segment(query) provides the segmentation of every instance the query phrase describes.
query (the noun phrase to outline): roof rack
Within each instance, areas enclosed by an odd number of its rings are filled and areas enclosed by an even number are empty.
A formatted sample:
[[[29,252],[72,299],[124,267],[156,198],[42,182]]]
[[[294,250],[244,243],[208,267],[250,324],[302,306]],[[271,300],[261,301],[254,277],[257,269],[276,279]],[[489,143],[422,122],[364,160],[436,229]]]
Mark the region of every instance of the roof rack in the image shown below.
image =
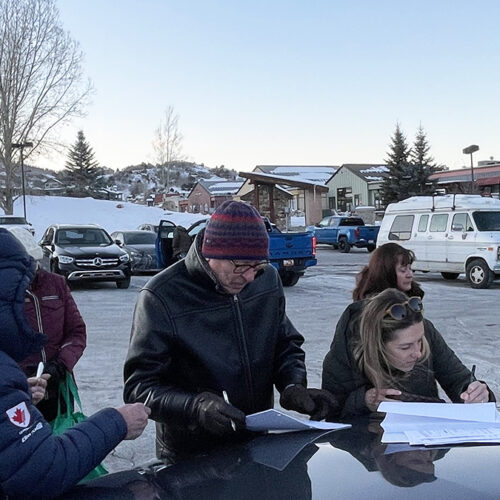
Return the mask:
[[[431,212],[434,212],[436,208],[435,203],[435,196],[447,196],[445,195],[438,195],[432,194],[432,203]],[[451,207],[451,210],[455,211],[456,207],[456,194],[458,193],[453,193],[453,202]],[[444,208],[446,207],[442,207],[440,208]]]

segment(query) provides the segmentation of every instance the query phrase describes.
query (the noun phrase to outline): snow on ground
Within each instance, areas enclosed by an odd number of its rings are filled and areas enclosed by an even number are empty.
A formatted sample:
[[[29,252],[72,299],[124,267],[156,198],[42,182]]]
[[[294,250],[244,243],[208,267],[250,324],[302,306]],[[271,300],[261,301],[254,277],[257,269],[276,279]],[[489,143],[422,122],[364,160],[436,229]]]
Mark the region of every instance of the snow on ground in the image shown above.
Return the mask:
[[[26,196],[26,211],[27,219],[33,226],[35,230],[35,238],[39,240],[48,226],[55,223],[84,224],[92,223],[100,225],[110,233],[119,230],[132,230],[144,223],[158,224],[161,219],[165,219],[186,227],[206,216],[199,214],[184,213],[167,211],[157,207],[151,207],[120,201],[97,200],[92,198],[79,198],[40,196]],[[14,215],[23,216],[22,198],[17,198],[14,207]]]

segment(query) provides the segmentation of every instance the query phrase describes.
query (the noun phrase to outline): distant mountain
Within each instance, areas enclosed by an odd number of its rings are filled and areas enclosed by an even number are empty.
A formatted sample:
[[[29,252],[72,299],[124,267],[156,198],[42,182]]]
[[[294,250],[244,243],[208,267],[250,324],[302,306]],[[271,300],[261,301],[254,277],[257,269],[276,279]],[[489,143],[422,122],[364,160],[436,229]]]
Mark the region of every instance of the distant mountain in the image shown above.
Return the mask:
[[[89,196],[97,198],[109,198],[111,193],[122,193],[124,199],[144,199],[166,191],[167,166],[161,167],[146,163],[138,165],[132,165],[120,170],[114,171],[105,167],[99,167],[99,172],[94,185],[90,186],[81,186],[69,185],[65,176],[65,171],[54,171],[27,165],[25,169],[26,177],[26,193],[37,195],[51,194],[65,196]],[[237,172],[221,166],[212,169],[196,163],[183,161],[172,163],[168,177],[170,181],[169,192],[177,192],[186,195],[200,179],[226,178],[233,181],[238,178]]]

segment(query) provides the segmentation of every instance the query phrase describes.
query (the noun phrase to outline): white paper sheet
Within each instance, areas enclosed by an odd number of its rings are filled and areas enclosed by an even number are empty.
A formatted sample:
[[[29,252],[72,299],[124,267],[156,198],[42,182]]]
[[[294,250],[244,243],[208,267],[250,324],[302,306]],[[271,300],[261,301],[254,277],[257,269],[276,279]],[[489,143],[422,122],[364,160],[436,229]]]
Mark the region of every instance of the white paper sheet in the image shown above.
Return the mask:
[[[500,422],[500,417],[497,411],[494,403],[462,404],[444,403],[421,403],[399,402],[382,402],[379,406],[377,411],[395,414],[430,417],[457,420],[483,422]]]
[[[246,416],[246,425],[247,429],[255,431],[264,431],[277,430],[281,431],[302,430],[314,429],[327,430],[345,429],[352,426],[349,424],[345,424],[326,422],[318,422],[292,416],[278,410],[272,409]]]

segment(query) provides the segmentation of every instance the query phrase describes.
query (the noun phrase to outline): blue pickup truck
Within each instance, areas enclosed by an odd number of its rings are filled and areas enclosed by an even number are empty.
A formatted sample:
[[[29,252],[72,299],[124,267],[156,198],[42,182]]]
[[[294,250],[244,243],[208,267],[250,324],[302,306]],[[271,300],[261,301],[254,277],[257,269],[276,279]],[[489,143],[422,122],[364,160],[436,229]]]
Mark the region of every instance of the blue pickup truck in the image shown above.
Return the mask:
[[[363,219],[359,217],[345,216],[334,216],[324,217],[319,223],[307,229],[312,230],[318,244],[330,244],[337,248],[342,252],[346,253],[350,251],[351,247],[365,248],[371,253],[376,247],[376,242],[380,226],[371,226],[365,225]]]
[[[273,224],[267,218],[263,218],[270,237],[270,263],[278,270],[283,286],[294,286],[305,272],[306,268],[316,265],[316,239],[311,232],[293,232],[283,233]],[[157,259],[160,267],[167,267],[175,261],[172,256],[172,240],[176,224],[167,220],[160,220],[156,246]],[[193,240],[195,235],[206,226],[208,219],[203,219],[195,223],[186,230]]]

